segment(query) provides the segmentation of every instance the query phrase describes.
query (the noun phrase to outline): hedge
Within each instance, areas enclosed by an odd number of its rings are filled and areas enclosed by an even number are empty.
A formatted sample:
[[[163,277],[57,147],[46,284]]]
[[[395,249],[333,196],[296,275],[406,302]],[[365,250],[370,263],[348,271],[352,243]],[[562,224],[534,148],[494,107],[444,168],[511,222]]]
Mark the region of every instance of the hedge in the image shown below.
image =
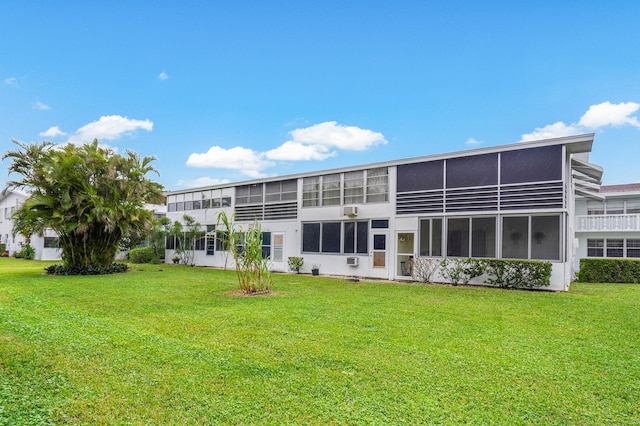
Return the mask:
[[[138,248],[134,248],[130,250],[129,257],[130,262],[138,264],[149,263],[158,263],[159,261],[153,248],[151,247],[140,247]]]
[[[580,269],[578,277],[581,282],[602,283],[640,283],[640,259],[618,258],[582,258],[580,261]]]

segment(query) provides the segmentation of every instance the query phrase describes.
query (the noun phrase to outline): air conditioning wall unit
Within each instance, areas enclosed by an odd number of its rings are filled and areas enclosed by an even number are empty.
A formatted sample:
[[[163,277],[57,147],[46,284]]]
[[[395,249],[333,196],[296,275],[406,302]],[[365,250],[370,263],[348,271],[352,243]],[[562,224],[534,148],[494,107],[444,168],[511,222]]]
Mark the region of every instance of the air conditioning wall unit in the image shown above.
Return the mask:
[[[347,257],[347,265],[352,266],[358,266],[359,262],[359,258],[357,257]]]
[[[358,215],[358,207],[356,206],[344,206],[343,209],[343,215],[345,216],[349,216],[353,217]]]

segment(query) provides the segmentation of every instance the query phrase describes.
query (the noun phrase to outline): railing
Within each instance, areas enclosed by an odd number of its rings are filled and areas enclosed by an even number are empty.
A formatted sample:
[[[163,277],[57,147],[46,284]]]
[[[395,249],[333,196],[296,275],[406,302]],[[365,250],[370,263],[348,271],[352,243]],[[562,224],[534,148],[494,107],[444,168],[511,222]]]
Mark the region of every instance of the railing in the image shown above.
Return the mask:
[[[640,231],[640,214],[608,214],[603,215],[596,215],[576,216],[576,232],[602,231]]]

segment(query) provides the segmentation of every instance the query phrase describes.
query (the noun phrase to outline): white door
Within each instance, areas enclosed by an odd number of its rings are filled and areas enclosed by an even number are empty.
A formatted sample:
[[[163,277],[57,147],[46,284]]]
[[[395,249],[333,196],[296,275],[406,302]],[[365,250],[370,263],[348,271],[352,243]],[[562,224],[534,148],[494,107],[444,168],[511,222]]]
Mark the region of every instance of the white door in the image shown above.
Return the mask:
[[[371,243],[370,262],[371,260],[370,269],[370,276],[377,278],[382,278],[389,279],[388,258],[388,232],[378,229],[373,229],[371,232]]]
[[[406,279],[410,279],[413,272],[413,260],[415,256],[415,240],[416,242],[415,232],[397,232],[397,239],[396,262],[395,269],[397,278]]]

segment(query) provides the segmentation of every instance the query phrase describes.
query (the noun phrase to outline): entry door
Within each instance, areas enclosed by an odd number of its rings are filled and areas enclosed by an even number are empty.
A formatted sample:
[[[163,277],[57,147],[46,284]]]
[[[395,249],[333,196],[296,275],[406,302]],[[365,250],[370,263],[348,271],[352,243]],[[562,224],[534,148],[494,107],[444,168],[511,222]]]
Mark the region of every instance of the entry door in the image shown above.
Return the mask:
[[[413,271],[413,261],[415,254],[415,232],[397,232],[396,272],[396,276],[400,278],[411,278]]]
[[[371,266],[369,275],[373,277],[389,279],[388,264],[388,232],[376,229],[371,233],[372,239]]]
[[[284,249],[285,233],[273,233],[271,243],[272,244],[271,251],[271,257],[272,269],[276,271],[286,271],[285,266]]]

